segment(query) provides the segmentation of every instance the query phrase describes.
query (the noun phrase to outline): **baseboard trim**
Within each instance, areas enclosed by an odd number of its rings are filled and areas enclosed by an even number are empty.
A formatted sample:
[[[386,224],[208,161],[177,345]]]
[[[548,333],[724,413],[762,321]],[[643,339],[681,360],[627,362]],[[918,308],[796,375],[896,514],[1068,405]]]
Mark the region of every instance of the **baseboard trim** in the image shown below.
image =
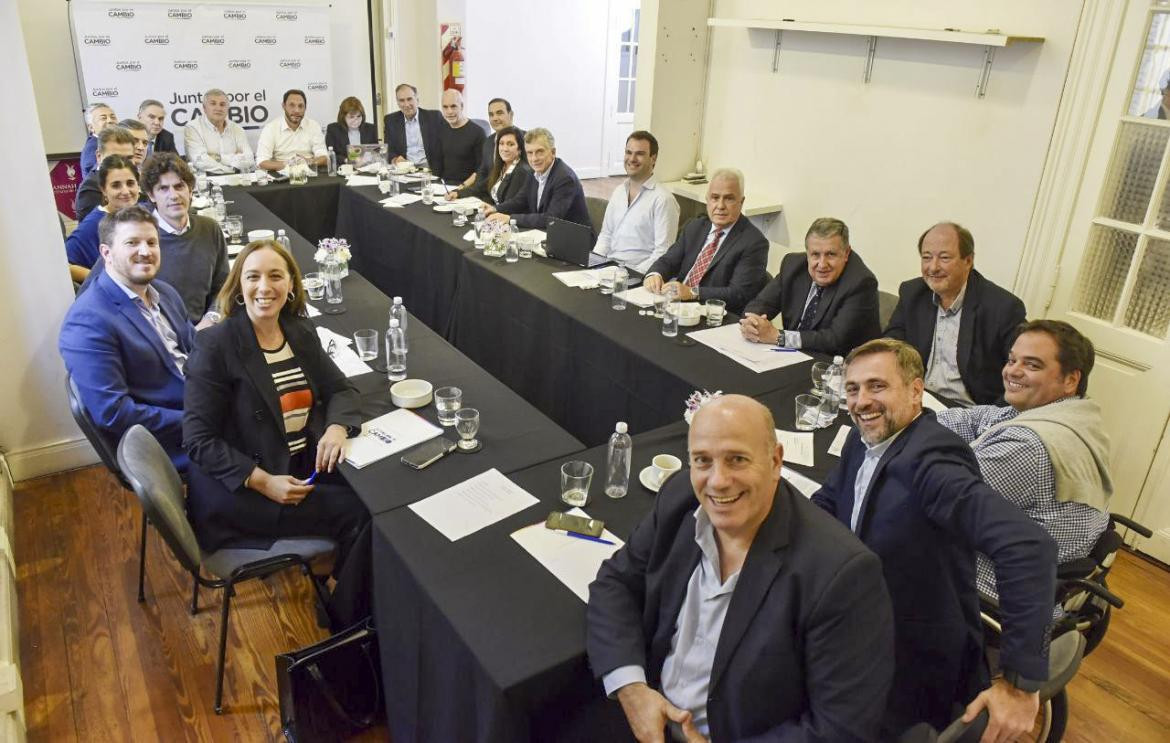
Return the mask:
[[[5,453],[13,481],[17,482],[94,464],[100,461],[98,455],[86,439],[79,438],[65,440],[49,445]]]

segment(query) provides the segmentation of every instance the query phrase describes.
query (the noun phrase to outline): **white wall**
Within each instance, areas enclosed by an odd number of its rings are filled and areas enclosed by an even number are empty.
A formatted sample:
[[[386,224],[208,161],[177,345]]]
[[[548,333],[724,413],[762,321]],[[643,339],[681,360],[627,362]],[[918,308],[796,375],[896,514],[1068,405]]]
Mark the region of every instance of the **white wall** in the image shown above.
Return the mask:
[[[0,141],[6,142],[5,159],[8,172],[19,175],[17,185],[7,188],[0,204],[0,275],[5,277],[4,291],[0,292],[0,346],[5,356],[0,371],[0,447],[7,451],[14,478],[21,479],[97,461],[70,418],[64,393],[64,367],[56,349],[59,326],[73,297],[45,159],[46,152],[39,138],[27,135],[39,125],[32,76],[26,55],[26,44],[16,5],[8,1],[0,4],[0,46],[9,56],[0,80],[0,96],[10,111],[23,114],[0,117]]]
[[[28,59],[36,94],[36,109],[40,116],[45,149],[53,154],[79,152],[86,135],[83,119],[83,107],[77,76],[69,25],[68,3],[63,0],[17,0],[20,10],[20,21],[28,48]],[[330,4],[330,29],[334,90],[337,102],[349,95],[359,96],[368,113],[373,111],[366,0],[334,0]],[[314,109],[310,100],[310,116],[324,125],[336,119],[336,106],[327,104]],[[289,5],[279,0],[247,0],[244,5],[274,4]],[[293,5],[324,4],[310,0],[301,0]],[[11,5],[13,0],[4,0],[4,5]],[[119,115],[127,115],[126,111],[119,109]]]
[[[713,30],[701,157],[711,167],[727,165],[743,168],[749,188],[776,196],[785,205],[772,264],[788,249],[800,249],[806,227],[816,216],[838,216],[850,225],[854,243],[887,291],[918,272],[914,241],[927,226],[943,218],[963,222],[976,235],[976,266],[997,283],[1010,287],[1014,282],[1076,30],[1079,4],[1061,0],[920,3],[912,0],[790,0],[781,7],[767,0],[716,0],[715,16],[983,30],[994,27],[1006,32],[1047,37],[1043,44],[1022,44],[998,50],[986,99],[973,95],[983,59],[983,47],[880,38],[871,83],[862,83],[867,38],[785,31],[777,74],[772,72],[774,33],[741,29]],[[670,13],[660,13],[659,23],[671,24]]]

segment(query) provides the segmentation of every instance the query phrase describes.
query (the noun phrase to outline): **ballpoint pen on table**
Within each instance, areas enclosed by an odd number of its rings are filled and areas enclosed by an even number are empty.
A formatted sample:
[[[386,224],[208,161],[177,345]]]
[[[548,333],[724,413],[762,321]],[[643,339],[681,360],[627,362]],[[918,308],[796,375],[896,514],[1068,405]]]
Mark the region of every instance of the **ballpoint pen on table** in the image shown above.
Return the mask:
[[[774,347],[768,350],[774,352],[796,352],[800,350],[796,348],[786,347]]]
[[[616,543],[610,540],[577,533],[570,531],[565,531],[557,530],[561,533],[567,536],[608,545],[615,545]]]

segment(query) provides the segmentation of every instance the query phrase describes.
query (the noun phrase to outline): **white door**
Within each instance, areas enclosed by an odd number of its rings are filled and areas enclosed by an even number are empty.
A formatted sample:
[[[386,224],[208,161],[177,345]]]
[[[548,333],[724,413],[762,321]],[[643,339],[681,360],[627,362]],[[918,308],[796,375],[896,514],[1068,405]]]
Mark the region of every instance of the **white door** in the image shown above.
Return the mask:
[[[1170,194],[1170,120],[1143,116],[1148,111],[1157,116],[1163,82],[1170,79],[1170,7],[1133,0],[1122,24],[1117,49],[1061,262],[1059,276],[1048,317],[1069,321],[1093,341],[1098,355],[1087,392],[1102,405],[1112,442],[1111,470],[1116,484],[1110,511],[1132,516],[1161,534],[1161,539],[1144,540],[1136,546],[1170,563],[1170,452],[1161,445],[1170,415]]]
[[[640,23],[640,0],[609,0],[609,29],[607,47],[605,98],[603,108],[602,175],[624,175],[624,147],[626,139],[633,129],[636,74],[638,58],[638,36]]]

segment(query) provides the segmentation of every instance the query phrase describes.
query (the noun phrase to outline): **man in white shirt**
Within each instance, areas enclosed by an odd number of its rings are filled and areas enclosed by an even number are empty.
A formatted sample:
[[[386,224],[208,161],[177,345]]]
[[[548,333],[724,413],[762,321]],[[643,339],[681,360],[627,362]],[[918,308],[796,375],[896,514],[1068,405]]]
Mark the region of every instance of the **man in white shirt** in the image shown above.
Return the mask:
[[[628,177],[611,195],[594,252],[644,274],[650,267],[673,243],[678,232],[679,206],[675,197],[657,182],[654,173],[659,146],[655,137],[649,131],[639,130],[630,134],[625,144],[624,167]]]
[[[293,156],[299,155],[312,165],[321,166],[327,164],[327,153],[323,131],[318,123],[305,117],[307,98],[302,90],[290,89],[284,93],[282,101],[284,116],[280,119],[271,122],[264,127],[258,141],[256,153],[259,168],[272,171],[283,170]]]
[[[228,120],[229,101],[225,91],[214,87],[202,95],[203,116],[193,117],[184,129],[185,154],[193,166],[213,170],[226,166],[239,169],[250,165],[253,161],[253,151],[242,128],[238,123]]]

